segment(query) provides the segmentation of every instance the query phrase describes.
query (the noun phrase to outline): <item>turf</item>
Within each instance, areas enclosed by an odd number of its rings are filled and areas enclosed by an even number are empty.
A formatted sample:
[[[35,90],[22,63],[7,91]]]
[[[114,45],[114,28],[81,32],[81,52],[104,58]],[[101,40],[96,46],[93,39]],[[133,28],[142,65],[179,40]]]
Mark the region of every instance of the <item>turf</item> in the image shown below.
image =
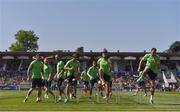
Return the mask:
[[[35,102],[36,98],[36,92],[34,92],[27,102],[23,104],[23,100],[26,95],[26,91],[21,91],[5,90],[1,90],[0,93],[0,111],[81,111],[79,110],[86,111],[180,111],[180,93],[161,92],[157,92],[155,96],[155,104],[151,105],[148,101],[149,101],[149,96],[145,97],[144,98],[142,93],[136,96],[132,96],[132,92],[120,92],[120,99],[118,103],[117,103],[114,94],[111,99],[110,104],[105,104],[102,98],[100,98],[100,102],[99,103],[90,101],[87,97],[80,96],[79,103],[78,103],[76,99],[73,99],[65,105],[63,102],[58,103],[54,103],[52,98],[51,96],[48,100],[43,98],[41,103],[37,103]],[[94,101],[96,101],[95,98]]]

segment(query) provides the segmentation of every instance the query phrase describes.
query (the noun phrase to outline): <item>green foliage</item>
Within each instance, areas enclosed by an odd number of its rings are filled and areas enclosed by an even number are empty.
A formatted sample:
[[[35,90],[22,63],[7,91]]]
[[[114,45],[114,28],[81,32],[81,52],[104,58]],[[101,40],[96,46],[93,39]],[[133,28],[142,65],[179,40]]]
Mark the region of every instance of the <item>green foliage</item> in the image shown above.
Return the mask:
[[[180,41],[175,41],[175,42],[171,44],[168,50],[165,51],[171,53],[176,53],[180,52]]]
[[[81,53],[85,52],[84,51],[84,47],[80,46],[82,47],[77,48],[76,51],[76,52]]]
[[[15,35],[16,42],[12,44],[11,45],[9,48],[10,51],[22,51],[26,52],[31,51],[37,51],[39,46],[38,45],[37,40],[38,42],[39,37],[33,32],[35,31],[31,31],[19,30]]]

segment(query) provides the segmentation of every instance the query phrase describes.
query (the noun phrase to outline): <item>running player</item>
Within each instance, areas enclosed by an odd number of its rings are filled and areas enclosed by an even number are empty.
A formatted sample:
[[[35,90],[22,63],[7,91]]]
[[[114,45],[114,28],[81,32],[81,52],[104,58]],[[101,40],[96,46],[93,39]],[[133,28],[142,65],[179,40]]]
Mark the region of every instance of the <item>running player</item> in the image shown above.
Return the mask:
[[[78,59],[78,56],[75,52],[72,56],[73,58],[67,62],[65,66],[64,65],[64,70],[67,70],[67,82],[66,89],[66,93],[71,99],[72,95],[72,79],[74,78],[81,79],[80,76],[80,62],[76,59]]]
[[[157,70],[159,69],[160,65],[160,58],[157,54],[157,50],[156,48],[152,48],[151,51],[151,53],[150,54],[146,54],[141,60],[139,64],[138,71],[139,72],[141,71],[141,67],[143,64],[143,62],[146,62],[145,67],[141,74],[140,73],[141,77],[137,80],[137,82],[141,81],[144,75],[147,74],[148,74],[148,75],[150,79],[150,87],[151,85],[150,89],[151,93],[150,99],[150,103],[152,104],[154,103],[154,99],[155,85],[155,81],[157,74]]]
[[[102,58],[99,59],[97,63],[99,66],[99,71],[100,79],[103,86],[104,84],[105,95],[104,99],[106,100],[106,103],[109,103],[109,99],[111,88],[112,74],[111,69],[112,71],[112,64],[110,60],[108,60],[108,54],[107,50],[104,50],[102,53]]]
[[[84,86],[84,91],[83,95],[86,96],[87,96],[87,91],[89,83],[90,78],[89,77],[87,74],[87,70],[85,69],[81,74],[82,79]]]
[[[24,102],[27,102],[28,98],[36,87],[38,87],[38,93],[36,102],[40,102],[41,100],[41,93],[42,89],[41,91],[42,84],[42,80],[43,64],[41,60],[40,62],[40,57],[38,53],[35,57],[35,60],[31,62],[28,68],[27,73],[27,80],[30,80],[30,70],[32,73],[32,77],[31,75],[32,81],[32,85],[30,89],[28,91],[26,98],[25,97]]]
[[[95,83],[98,83],[99,79],[98,70],[96,61],[93,61],[92,64],[92,66],[88,69],[87,74],[89,76],[90,80],[90,100],[92,97],[92,91]]]
[[[52,78],[52,68],[50,64],[49,63],[48,58],[46,58],[44,59],[43,74],[43,85],[45,88],[45,96],[44,96],[47,100],[48,98],[48,93],[50,93],[54,98],[55,100],[55,95],[54,94],[50,89]]]
[[[57,63],[56,70],[57,68],[56,72],[57,71],[56,75],[57,81],[57,86],[59,94],[59,96],[57,100],[58,102],[61,101],[62,97],[62,95],[63,93],[65,98],[64,99],[64,103],[67,103],[68,100],[65,93],[64,92],[61,88],[61,86],[64,80],[65,80],[65,76],[66,72],[64,69],[64,62],[61,60],[59,55],[55,55],[55,59]]]

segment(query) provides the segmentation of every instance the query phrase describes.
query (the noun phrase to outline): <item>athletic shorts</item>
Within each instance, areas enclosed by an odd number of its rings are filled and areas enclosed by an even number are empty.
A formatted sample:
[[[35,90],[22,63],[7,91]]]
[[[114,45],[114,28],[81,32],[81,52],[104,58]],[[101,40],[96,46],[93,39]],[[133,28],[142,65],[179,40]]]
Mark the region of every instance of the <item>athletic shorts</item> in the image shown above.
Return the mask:
[[[155,73],[150,69],[147,73],[149,77],[151,80],[155,80],[157,75],[156,73]]]
[[[58,86],[61,86],[64,80],[64,79],[60,77],[60,79],[59,77],[57,84],[58,82]]]
[[[48,88],[52,87],[51,86],[51,81],[43,80],[42,82],[42,86],[44,86]]]
[[[72,79],[75,78],[74,75],[69,75],[71,76],[67,76],[67,81],[72,84],[73,83]]]
[[[32,79],[32,81],[31,88],[35,89],[37,87],[42,87],[42,79],[41,78],[39,79]]]
[[[139,87],[140,86],[141,87],[145,85],[145,82],[143,81],[141,81],[137,83]]]
[[[106,74],[104,74],[104,81],[106,82],[110,82],[111,80],[111,76],[110,76]]]
[[[93,88],[95,83],[98,83],[99,79],[99,78],[95,79],[90,80],[90,87]]]
[[[89,82],[87,81],[83,81],[84,84],[87,88],[89,84]]]

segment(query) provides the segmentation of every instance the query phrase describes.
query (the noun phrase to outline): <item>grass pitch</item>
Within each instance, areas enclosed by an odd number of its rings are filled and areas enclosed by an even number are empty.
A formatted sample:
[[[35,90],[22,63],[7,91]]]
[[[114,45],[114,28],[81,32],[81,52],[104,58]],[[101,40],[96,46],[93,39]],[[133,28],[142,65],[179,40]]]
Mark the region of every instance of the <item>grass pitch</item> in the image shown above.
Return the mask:
[[[161,92],[157,92],[155,95],[155,102],[153,105],[149,104],[149,94],[147,97],[143,97],[143,93],[136,96],[132,96],[132,92],[120,92],[120,99],[117,104],[114,92],[113,95],[111,99],[110,104],[105,104],[103,99],[100,96],[100,100],[98,104],[95,99],[95,97],[93,101],[89,101],[88,97],[84,97],[80,95],[79,104],[76,99],[73,99],[66,104],[62,102],[58,103],[54,103],[53,99],[51,96],[48,100],[43,98],[41,103],[37,103],[35,102],[36,98],[36,91],[34,91],[32,95],[30,97],[27,103],[23,103],[23,99],[25,98],[26,94],[27,91],[23,91],[5,90],[0,90],[0,111],[178,111],[180,112],[180,93]]]

